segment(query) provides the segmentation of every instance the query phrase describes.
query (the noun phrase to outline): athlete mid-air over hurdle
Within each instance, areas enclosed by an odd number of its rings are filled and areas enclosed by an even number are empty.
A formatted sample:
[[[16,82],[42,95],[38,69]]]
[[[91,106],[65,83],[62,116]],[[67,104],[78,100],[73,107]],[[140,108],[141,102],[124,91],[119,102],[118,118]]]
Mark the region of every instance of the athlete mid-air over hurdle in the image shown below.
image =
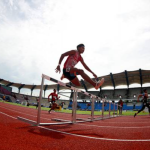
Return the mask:
[[[87,66],[82,57],[81,54],[84,52],[85,48],[84,44],[80,44],[78,45],[77,46],[77,50],[72,50],[62,54],[59,60],[59,63],[56,69],[56,73],[59,72],[60,74],[61,70],[60,67],[61,63],[64,58],[64,57],[68,56],[68,57],[64,64],[63,73],[61,79],[66,78],[71,81],[74,85],[79,86],[80,86],[80,83],[78,78],[77,75],[81,75],[84,80],[85,80],[95,87],[96,90],[101,87],[104,82],[104,78],[100,79],[102,80],[96,81],[95,82],[81,69],[75,68],[75,65],[80,61],[86,70],[93,74],[93,75],[97,80],[97,75],[91,71],[91,69]]]

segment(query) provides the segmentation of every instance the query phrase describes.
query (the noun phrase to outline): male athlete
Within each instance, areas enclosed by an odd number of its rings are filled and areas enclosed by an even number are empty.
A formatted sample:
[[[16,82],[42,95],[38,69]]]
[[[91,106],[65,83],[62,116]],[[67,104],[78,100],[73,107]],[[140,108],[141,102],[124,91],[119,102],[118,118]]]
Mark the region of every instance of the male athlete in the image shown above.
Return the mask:
[[[143,106],[142,107],[138,112],[134,114],[134,117],[139,113],[145,109],[146,106],[149,110],[149,116],[150,114],[150,107],[147,101],[148,95],[147,91],[148,90],[144,89],[144,93],[143,94],[139,94],[137,101],[139,101],[139,98],[143,96],[142,102],[143,100]]]
[[[80,86],[80,84],[79,80],[76,75],[81,75],[83,79],[90,83],[95,89],[98,89],[104,82],[104,78],[101,79],[101,81],[95,82],[81,69],[79,69],[75,68],[75,65],[80,61],[82,65],[83,65],[86,70],[93,74],[94,77],[97,78],[97,75],[90,70],[90,69],[85,63],[81,55],[84,52],[85,48],[84,44],[81,44],[77,45],[77,50],[72,50],[62,54],[59,60],[59,64],[56,69],[56,73],[59,72],[59,73],[61,72],[60,67],[61,63],[64,58],[64,57],[68,56],[68,57],[65,63],[64,62],[63,74],[61,78],[62,80],[64,77],[71,81],[74,85],[79,86]]]
[[[48,112],[50,113],[52,109],[53,111],[57,106],[57,105],[55,101],[59,99],[58,95],[56,93],[56,89],[52,90],[55,91],[53,93],[49,94],[48,98],[48,102],[51,102],[52,104],[52,106]],[[52,97],[50,101],[50,95]]]

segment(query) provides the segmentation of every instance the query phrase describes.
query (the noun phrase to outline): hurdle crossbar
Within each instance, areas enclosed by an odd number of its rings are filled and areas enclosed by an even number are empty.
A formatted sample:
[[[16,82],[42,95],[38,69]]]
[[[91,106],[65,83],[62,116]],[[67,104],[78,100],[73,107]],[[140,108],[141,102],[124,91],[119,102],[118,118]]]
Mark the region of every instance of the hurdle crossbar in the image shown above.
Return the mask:
[[[80,92],[88,96],[93,97],[100,100],[102,99],[99,97],[84,91],[77,88],[66,83],[64,83],[53,78],[46,75],[42,74],[42,77],[48,80],[56,83],[69,89],[76,90],[74,91]]]
[[[100,97],[94,95],[90,93],[84,91],[68,84],[55,79],[44,74],[42,74],[42,78],[43,78],[56,83],[60,85],[68,88],[69,89],[73,90],[74,92],[73,98],[72,117],[72,123],[75,123],[87,121],[92,121],[104,119],[108,118],[108,117],[104,117],[104,105],[105,101],[107,103],[111,103],[108,100],[104,99],[103,99]],[[76,116],[77,99],[77,93],[80,92],[85,95],[90,96],[88,97],[92,98],[92,106],[91,115],[91,119],[83,119],[79,121],[77,121]],[[103,101],[102,114],[102,118],[95,118],[94,120],[94,99],[101,100]],[[111,117],[109,113],[109,119],[110,118],[115,117],[114,115],[112,116]],[[42,87],[41,88],[42,90]]]
[[[44,74],[42,74],[41,89],[40,88],[39,102],[37,118],[37,123],[36,123],[33,121],[29,120],[25,118],[18,117],[19,120],[26,122],[33,125],[37,124],[36,125],[36,126],[45,125],[51,125],[68,124],[72,124],[81,122],[85,122],[92,121],[101,120],[105,118],[111,118],[116,116],[110,116],[110,112],[109,114],[109,117],[105,117],[103,116],[104,114],[104,102],[106,102],[110,104],[110,102],[108,100],[104,99],[101,98],[92,94],[81,90],[77,88],[66,83],[64,83],[55,79]],[[46,79],[50,81],[54,82],[58,84],[74,91],[73,98],[72,116],[72,120],[70,121],[65,120],[61,119],[58,120],[63,122],[55,123],[41,123],[40,119],[41,117],[41,103],[43,91],[44,81],[44,79]],[[89,119],[82,119],[79,121],[77,121],[76,116],[77,100],[77,93],[80,92],[85,95],[89,96],[92,100],[92,101],[91,118]],[[101,100],[103,101],[102,118],[94,118],[94,99]]]

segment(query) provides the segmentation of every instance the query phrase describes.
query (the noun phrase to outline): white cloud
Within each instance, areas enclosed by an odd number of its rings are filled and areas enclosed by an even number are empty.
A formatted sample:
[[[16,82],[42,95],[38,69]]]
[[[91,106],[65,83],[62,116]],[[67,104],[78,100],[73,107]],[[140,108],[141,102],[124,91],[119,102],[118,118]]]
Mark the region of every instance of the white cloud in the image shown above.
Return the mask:
[[[61,54],[72,49],[75,49],[78,43],[84,43],[86,47],[85,53],[83,55],[85,61],[90,68],[99,76],[106,75],[111,72],[114,73],[121,72],[125,70],[149,69],[149,54],[150,42],[149,44],[150,36],[150,12],[149,8],[150,4],[148,0],[142,1],[144,0],[105,0],[107,1],[99,0],[84,0],[80,1],[78,0],[74,1],[66,0],[35,0],[10,0],[4,1],[0,1],[0,52],[1,56],[0,63],[2,67],[0,71],[0,77],[13,82],[21,82],[27,84],[40,84],[41,80],[41,74],[44,73],[55,78],[59,79],[60,75],[55,73],[55,69]],[[83,68],[79,63],[77,66]],[[91,77],[93,76],[87,72]]]

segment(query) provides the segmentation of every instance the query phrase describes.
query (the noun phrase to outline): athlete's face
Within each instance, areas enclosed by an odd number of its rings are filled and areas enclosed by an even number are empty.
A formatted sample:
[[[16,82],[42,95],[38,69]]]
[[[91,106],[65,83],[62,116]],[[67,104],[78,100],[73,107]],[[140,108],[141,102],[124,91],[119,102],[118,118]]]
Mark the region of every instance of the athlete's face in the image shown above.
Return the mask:
[[[85,47],[83,46],[78,48],[79,53],[84,53]]]

